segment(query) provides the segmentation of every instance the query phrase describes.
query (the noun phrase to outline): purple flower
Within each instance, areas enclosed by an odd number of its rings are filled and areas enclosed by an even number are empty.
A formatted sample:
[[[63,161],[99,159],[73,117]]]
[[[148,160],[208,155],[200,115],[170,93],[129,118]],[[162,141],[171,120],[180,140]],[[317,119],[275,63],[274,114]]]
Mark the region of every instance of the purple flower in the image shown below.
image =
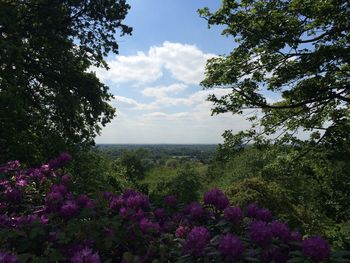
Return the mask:
[[[204,203],[208,205],[212,205],[216,208],[220,210],[222,210],[226,208],[229,204],[229,200],[228,199],[222,191],[216,188],[213,189],[209,191],[204,194]]]
[[[164,202],[166,205],[171,207],[176,205],[177,201],[176,197],[173,195],[169,195],[164,198]]]
[[[0,263],[14,263],[18,262],[17,259],[17,257],[15,255],[7,253],[7,252],[0,251]]]
[[[0,172],[3,173],[8,173],[6,172],[17,170],[20,166],[20,162],[17,160],[13,161],[9,161],[6,165],[0,167]]]
[[[229,233],[223,236],[222,236],[219,242],[219,244],[218,249],[223,256],[227,259],[231,260],[240,258],[243,253],[244,249],[243,243],[239,240],[239,238],[232,234]]]
[[[65,185],[67,185],[71,183],[72,181],[72,180],[71,176],[67,175],[63,175],[61,178],[61,182]]]
[[[49,220],[46,215],[41,215],[40,220],[40,222],[44,225],[46,225],[47,224]]]
[[[158,208],[154,210],[154,216],[159,220],[164,219],[166,215],[166,212],[164,208]]]
[[[118,196],[113,196],[110,202],[109,207],[112,209],[120,208],[124,203],[124,201],[122,197]]]
[[[253,218],[251,217],[256,217],[256,215],[259,209],[260,209],[258,205],[256,203],[252,203],[248,205],[246,209],[246,212],[247,216]]]
[[[95,254],[94,251],[91,249],[86,247],[84,248],[79,250],[74,253],[71,259],[71,263],[100,263],[101,261],[99,256],[97,252]]]
[[[136,193],[136,194],[128,196],[126,199],[126,203],[127,207],[132,209],[141,208],[148,208],[149,206],[149,202],[148,197],[140,193]]]
[[[32,170],[31,170],[29,174],[31,178],[32,177],[35,180],[41,180],[44,176],[44,175],[41,170],[42,169],[34,169]]]
[[[146,233],[153,230],[154,231],[159,231],[159,225],[156,223],[151,222],[149,219],[145,218],[143,218],[140,222],[139,224],[140,228],[143,233]]]
[[[132,189],[128,189],[124,191],[122,195],[123,199],[125,199],[125,200],[129,198],[130,196],[134,196],[138,194],[139,193]]]
[[[258,210],[256,215],[256,219],[268,222],[271,221],[272,217],[272,215],[271,211],[265,208],[262,208]]]
[[[142,220],[145,216],[145,212],[141,209],[138,209],[137,211],[132,214],[131,213],[131,218],[129,218],[135,221],[139,221]],[[133,212],[132,210],[131,212]]]
[[[104,191],[106,192],[103,192],[103,198],[108,200],[109,199],[112,197],[112,193],[108,191]]]
[[[259,221],[254,221],[250,223],[250,227],[249,231],[251,240],[257,244],[261,246],[264,246],[270,243],[272,239],[273,235],[271,230],[269,226],[268,226],[266,222],[257,220]]]
[[[189,232],[189,228],[186,226],[180,226],[176,229],[175,234],[175,236],[178,238],[185,238],[188,232]]]
[[[275,220],[270,223],[270,228],[272,232],[274,237],[279,239],[284,242],[286,242],[290,241],[291,237],[290,231],[287,225],[281,221]]]
[[[314,261],[319,262],[329,258],[330,254],[330,245],[323,238],[319,236],[314,236],[316,237],[311,237],[304,240],[302,244],[302,248],[304,255],[310,258]]]
[[[79,212],[79,208],[75,202],[71,200],[69,200],[64,203],[65,204],[61,207],[60,211],[60,215],[67,218],[71,217],[75,215]]]
[[[272,217],[272,214],[270,210],[264,208],[260,208],[256,203],[252,203],[247,206],[246,212],[248,217],[252,218],[256,218],[256,219],[268,222],[271,221]]]
[[[54,170],[63,166],[72,160],[72,158],[70,154],[66,153],[61,153],[57,158],[52,160],[48,163],[49,167],[49,168]]]
[[[49,165],[47,164],[43,164],[40,168],[40,172],[43,173],[45,173],[49,171],[50,169]]]
[[[205,212],[203,208],[200,204],[196,202],[192,202],[192,203],[188,205],[185,209],[186,212],[190,214],[193,219],[199,219],[203,217]]]
[[[60,207],[62,203],[64,198],[60,192],[50,192],[46,195],[45,199],[45,203],[48,211],[53,212],[57,211]]]
[[[194,256],[201,256],[209,243],[210,239],[210,235],[208,230],[204,227],[198,226],[200,227],[194,227],[191,231],[187,236],[186,240],[183,246],[185,252],[189,253]]]
[[[160,229],[161,232],[166,233],[173,232],[175,227],[176,227],[176,224],[172,221],[165,221],[165,222],[161,224]]]
[[[302,241],[302,234],[301,236],[300,232],[296,231],[292,231],[290,237],[291,240],[294,241]]]
[[[94,206],[94,202],[86,195],[82,194],[84,195],[80,195],[77,199],[77,201],[76,199],[78,205],[82,208],[92,208]]]
[[[56,185],[52,185],[51,190],[51,192],[57,192],[64,196],[68,193],[68,191],[65,185],[61,184],[54,184]]]
[[[126,218],[128,214],[128,210],[124,207],[121,207],[119,210],[119,214],[122,218]]]
[[[19,178],[16,182],[16,186],[24,187],[28,185],[28,183],[26,179],[22,178],[20,180]]]
[[[243,214],[240,208],[238,207],[226,207],[224,211],[224,218],[228,221],[232,222],[233,223],[239,223],[243,218]]]
[[[9,201],[13,203],[20,203],[22,199],[22,194],[20,190],[16,188],[11,188],[13,189],[8,189],[5,193],[6,197],[8,200]]]

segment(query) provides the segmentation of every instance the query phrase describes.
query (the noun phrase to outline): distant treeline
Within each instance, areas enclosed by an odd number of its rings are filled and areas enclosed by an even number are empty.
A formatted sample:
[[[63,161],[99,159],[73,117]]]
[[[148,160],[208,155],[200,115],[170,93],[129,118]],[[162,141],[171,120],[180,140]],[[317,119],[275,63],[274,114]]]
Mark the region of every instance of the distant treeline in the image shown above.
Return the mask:
[[[143,149],[145,152],[145,158],[156,161],[166,160],[170,158],[179,158],[188,159],[194,161],[198,161],[203,163],[207,163],[215,156],[217,145],[211,144],[146,144],[100,144],[95,147],[100,152],[105,156],[111,159],[115,159],[119,157],[126,151],[133,151]]]

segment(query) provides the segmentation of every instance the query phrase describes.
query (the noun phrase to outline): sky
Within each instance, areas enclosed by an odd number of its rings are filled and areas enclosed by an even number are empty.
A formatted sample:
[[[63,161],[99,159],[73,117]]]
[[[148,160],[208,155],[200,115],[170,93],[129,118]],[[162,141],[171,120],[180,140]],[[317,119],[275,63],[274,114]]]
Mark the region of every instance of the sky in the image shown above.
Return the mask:
[[[158,144],[162,143],[175,144],[211,144],[222,142],[222,133],[226,130],[238,131],[248,128],[249,124],[243,116],[233,115],[228,113],[215,116],[211,116],[212,104],[206,100],[209,94],[224,95],[229,90],[219,89],[203,90],[199,83],[204,77],[205,64],[207,59],[217,55],[228,54],[235,46],[234,41],[222,35],[219,27],[208,29],[206,20],[199,17],[197,10],[206,6],[213,10],[218,10],[221,0],[129,0],[130,10],[125,23],[133,28],[133,35],[124,37],[118,39],[119,49],[119,55],[111,54],[106,58],[110,68],[108,71],[100,69],[93,69],[102,82],[108,85],[111,92],[115,97],[111,104],[117,109],[117,116],[103,128],[101,135],[96,138],[96,143],[125,143]]]

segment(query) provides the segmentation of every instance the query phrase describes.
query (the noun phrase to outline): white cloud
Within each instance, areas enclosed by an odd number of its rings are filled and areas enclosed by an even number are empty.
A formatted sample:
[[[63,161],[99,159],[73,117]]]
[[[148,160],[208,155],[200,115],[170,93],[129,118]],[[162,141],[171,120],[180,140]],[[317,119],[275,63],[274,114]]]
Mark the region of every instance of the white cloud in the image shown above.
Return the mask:
[[[136,100],[122,96],[114,96],[114,98],[111,102],[112,106],[116,107],[118,109],[124,109],[143,110],[149,110],[157,108],[157,105],[154,103],[148,103],[150,104],[145,103],[141,103],[136,101]]]
[[[173,113],[166,113],[162,111],[156,111],[142,114],[133,118],[126,114],[122,114],[121,118],[116,118],[104,129],[101,137],[97,138],[97,143],[218,143],[222,142],[222,133],[226,130],[231,130],[235,132],[248,128],[249,124],[245,119],[247,116],[227,114],[223,114],[215,116],[211,116],[210,111],[212,104],[206,101],[196,104],[193,108],[188,111],[184,111]]]
[[[115,59],[108,61],[109,69],[108,71],[104,69],[100,68],[92,68],[92,71],[95,71],[97,76],[103,81],[109,80],[115,83],[136,82],[152,82],[158,79],[163,75],[161,65],[156,59],[147,55],[142,52],[138,52],[137,55],[131,56],[116,56]]]
[[[216,56],[213,54],[208,54],[204,53],[194,45],[189,45],[177,43],[164,42],[162,47],[152,47],[148,53],[153,57],[155,57],[161,61],[167,70],[171,72],[174,78],[189,84],[198,84],[204,78],[204,74],[205,66],[207,59]]]
[[[211,116],[212,102],[205,101],[211,93],[219,97],[230,93],[229,89],[217,89],[191,91],[203,79],[206,60],[214,55],[203,52],[194,45],[165,42],[161,45],[150,47],[146,53],[140,52],[132,56],[118,56],[108,62],[110,67],[109,71],[97,69],[96,73],[103,81],[107,80],[121,85],[117,88],[129,87],[136,84],[141,90],[137,90],[144,96],[135,98],[125,90],[124,94],[129,94],[125,96],[116,96],[112,103],[118,110],[118,117],[103,129],[102,135],[96,138],[97,143],[217,143],[222,141],[221,135],[225,130],[230,129],[237,131],[247,128],[248,124],[244,116],[228,114],[223,114],[216,116]],[[155,85],[154,82],[161,83],[166,70],[176,79],[176,83],[169,85]]]
[[[116,83],[136,82],[137,83],[151,83],[163,76],[163,68],[167,69],[172,75],[177,80],[187,84],[198,84],[204,77],[204,72],[206,61],[209,58],[214,56],[214,54],[204,53],[194,45],[183,44],[179,43],[172,43],[166,41],[160,46],[152,46],[147,53],[139,52],[135,55],[131,56],[117,56],[113,59],[107,61],[110,68],[108,71],[100,68],[91,68],[91,70],[96,72],[97,76],[103,81],[107,80]]]
[[[163,98],[169,94],[170,93],[177,93],[185,90],[188,86],[184,84],[178,83],[167,86],[161,86],[145,88],[146,89],[142,90],[142,94],[149,97],[162,98]]]
[[[227,94],[231,91],[228,89],[219,89],[219,88],[207,90],[200,90],[191,94],[187,97],[173,97],[169,96],[169,93],[177,93],[187,88],[187,86],[183,84],[171,84],[173,85],[147,88],[142,91],[142,94],[146,96],[155,98],[155,100],[149,103],[142,103],[130,98],[122,96],[113,96],[115,97],[111,104],[115,107],[119,109],[144,110],[152,110],[165,108],[171,106],[188,106],[197,107],[203,104],[212,106],[211,102],[206,101],[209,95],[214,94],[219,97]]]

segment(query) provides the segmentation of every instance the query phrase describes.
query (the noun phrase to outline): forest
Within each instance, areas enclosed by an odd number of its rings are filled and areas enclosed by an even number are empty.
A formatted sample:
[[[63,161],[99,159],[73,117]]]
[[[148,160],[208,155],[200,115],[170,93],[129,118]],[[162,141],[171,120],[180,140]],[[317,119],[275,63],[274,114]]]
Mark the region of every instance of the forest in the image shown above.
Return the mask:
[[[219,9],[202,8],[197,11],[199,19],[205,20],[209,29],[218,26],[223,37],[231,38],[234,43],[229,54],[208,57],[200,86],[204,90],[226,90],[224,95],[209,95],[207,101],[212,103],[212,115],[228,114],[246,116],[250,127],[238,132],[227,130],[222,135],[223,142],[219,144],[98,144],[94,140],[114,118],[118,119],[117,110],[111,105],[115,95],[91,68],[108,68],[107,55],[119,53],[119,44],[124,36],[132,36],[133,28],[125,22],[132,6],[123,0],[54,0],[0,0],[0,263],[28,262],[70,262],[77,263],[120,262],[124,263],[159,262],[273,262],[277,263],[322,262],[350,263],[350,2],[343,0],[272,0],[222,0]]]

